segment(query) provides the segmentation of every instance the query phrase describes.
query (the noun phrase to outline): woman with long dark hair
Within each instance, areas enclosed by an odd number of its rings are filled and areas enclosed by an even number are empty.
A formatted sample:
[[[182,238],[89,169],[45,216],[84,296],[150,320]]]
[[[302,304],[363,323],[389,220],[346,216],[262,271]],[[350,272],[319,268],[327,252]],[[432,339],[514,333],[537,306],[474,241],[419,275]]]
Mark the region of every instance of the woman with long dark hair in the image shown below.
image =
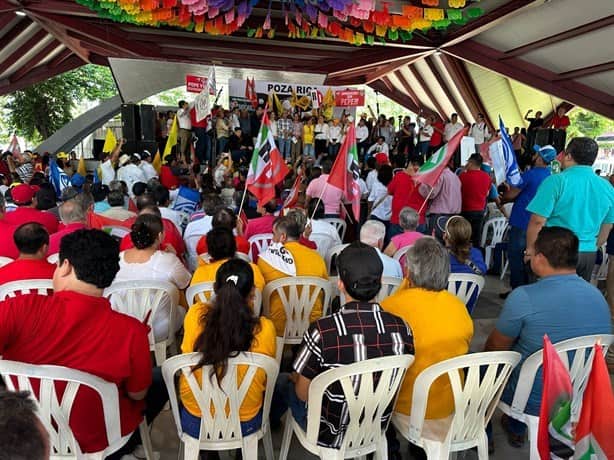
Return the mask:
[[[254,317],[250,306],[253,301],[254,289],[254,276],[250,264],[240,259],[230,259],[218,268],[214,288],[215,296],[209,304],[199,303],[192,306],[185,317],[184,326],[184,337],[181,349],[183,353],[199,352],[203,355],[193,371],[198,382],[203,378],[222,380],[227,371],[228,359],[236,356],[241,352],[253,352],[275,357],[276,347],[276,333],[272,321],[263,317]],[[266,375],[263,370],[258,370],[243,402],[240,408],[240,417],[243,436],[247,436],[260,428],[262,420],[261,410],[266,386]],[[193,437],[198,438],[200,429],[201,413],[197,403],[185,379],[181,377],[180,383],[181,411],[182,430]],[[203,377],[202,366],[213,366],[214,371]],[[238,378],[242,379],[246,371],[245,365],[238,368]]]

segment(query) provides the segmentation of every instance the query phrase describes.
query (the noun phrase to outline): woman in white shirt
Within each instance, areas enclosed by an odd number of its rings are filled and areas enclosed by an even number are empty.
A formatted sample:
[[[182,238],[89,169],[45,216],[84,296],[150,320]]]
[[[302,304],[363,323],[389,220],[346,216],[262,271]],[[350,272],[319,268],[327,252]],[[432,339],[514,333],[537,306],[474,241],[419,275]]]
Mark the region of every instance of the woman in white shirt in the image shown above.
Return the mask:
[[[339,119],[335,118],[333,121],[332,125],[329,126],[328,133],[328,153],[330,157],[335,158],[340,148],[342,140],[343,134],[343,127],[339,124]]]
[[[139,280],[156,280],[169,282],[173,284],[180,290],[186,289],[192,276],[177,256],[172,252],[158,250],[164,238],[162,217],[152,214],[140,214],[132,226],[130,234],[134,247],[120,253],[120,269],[115,278],[115,282]],[[162,340],[168,336],[168,323],[170,311],[170,300],[166,298],[158,310],[152,322],[156,340]],[[169,333],[174,333],[181,328],[185,314],[185,309],[180,306],[175,310],[176,314],[174,320],[176,330]]]
[[[325,122],[323,117],[319,115],[317,123],[314,130],[315,138],[315,150],[316,158],[323,154],[327,153],[329,126]]]
[[[473,137],[475,142],[476,153],[480,153],[481,144],[485,143],[491,138],[491,134],[489,130],[488,126],[485,122],[484,115],[478,112],[477,117],[477,123],[473,124],[469,132],[469,137]]]
[[[428,149],[430,144],[431,138],[434,132],[434,129],[432,125],[433,120],[432,117],[426,117],[425,124],[420,127],[418,145],[418,154],[425,157],[428,152]]]
[[[373,219],[378,220],[383,223],[388,228],[391,215],[392,196],[388,194],[387,186],[391,181],[393,177],[393,171],[390,165],[385,164],[385,165],[380,166],[377,176],[377,180],[373,182],[371,190],[368,197],[368,202],[370,214],[369,219]]]

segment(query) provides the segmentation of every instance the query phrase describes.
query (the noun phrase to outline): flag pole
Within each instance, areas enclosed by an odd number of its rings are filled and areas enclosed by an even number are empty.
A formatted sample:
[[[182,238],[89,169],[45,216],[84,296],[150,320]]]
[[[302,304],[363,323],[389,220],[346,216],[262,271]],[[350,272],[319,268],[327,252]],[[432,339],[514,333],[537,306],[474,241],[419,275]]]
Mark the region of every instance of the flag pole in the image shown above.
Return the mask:
[[[240,216],[241,211],[244,204],[245,199],[247,191],[247,184],[245,184],[245,185],[242,197],[240,204],[240,208],[239,206],[237,213],[237,216]]]
[[[314,217],[320,202],[322,201],[322,197],[328,185],[328,182],[326,182],[317,200],[317,202],[314,208],[314,210],[310,218],[310,220],[313,220]]]
[[[427,196],[427,197],[424,198],[424,201],[419,210],[418,213],[420,215],[427,203],[433,192],[434,188],[430,186],[430,190]]]

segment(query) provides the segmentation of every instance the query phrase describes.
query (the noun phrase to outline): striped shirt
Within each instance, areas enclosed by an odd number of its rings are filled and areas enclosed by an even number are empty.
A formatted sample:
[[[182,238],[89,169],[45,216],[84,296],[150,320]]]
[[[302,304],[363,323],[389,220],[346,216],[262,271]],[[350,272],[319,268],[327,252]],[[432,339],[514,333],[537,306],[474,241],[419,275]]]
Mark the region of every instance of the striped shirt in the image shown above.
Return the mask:
[[[312,323],[304,335],[300,350],[294,362],[294,370],[310,380],[327,370],[373,358],[414,353],[413,339],[410,328],[401,318],[383,311],[378,303],[360,302],[350,302],[336,313],[322,318]],[[345,431],[349,422],[349,415],[341,386],[337,383],[333,385],[324,393],[323,398],[318,440],[320,447],[339,448],[342,444]],[[382,424],[387,423],[392,410],[392,405],[386,410]]]

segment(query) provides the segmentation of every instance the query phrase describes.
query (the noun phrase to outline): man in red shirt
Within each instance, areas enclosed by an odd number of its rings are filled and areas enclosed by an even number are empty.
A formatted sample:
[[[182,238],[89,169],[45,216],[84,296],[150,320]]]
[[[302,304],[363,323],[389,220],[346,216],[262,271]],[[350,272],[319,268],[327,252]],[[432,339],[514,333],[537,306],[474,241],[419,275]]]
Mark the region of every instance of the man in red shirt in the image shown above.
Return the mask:
[[[15,260],[19,255],[19,252],[13,241],[13,235],[17,227],[16,225],[6,223],[4,219],[0,217],[0,253],[0,257],[8,257]],[[0,216],[3,217],[6,213],[5,205],[6,207],[4,196],[0,193]]]
[[[566,130],[569,125],[570,125],[570,121],[568,117],[565,113],[565,108],[561,106],[557,109],[557,113],[553,117],[549,125],[554,129]]]
[[[392,196],[392,209],[390,221],[389,233],[386,239],[387,242],[395,235],[400,234],[404,231],[399,224],[399,215],[402,209],[408,206],[413,208],[417,212],[421,210],[418,231],[422,231],[425,229],[426,217],[426,206],[422,206],[425,200],[419,193],[419,185],[414,181],[413,176],[419,168],[419,162],[410,162],[406,169],[397,172],[388,186],[388,194]]]
[[[432,121],[431,125],[433,128],[433,134],[432,134],[429,146],[429,155],[438,150],[443,143],[443,137],[445,126],[443,122],[439,117],[431,116]]]
[[[160,182],[163,186],[169,190],[177,189],[180,185],[180,177],[183,173],[187,173],[187,171],[182,171],[177,160],[177,156],[173,153],[167,155],[165,159],[166,163],[161,166],[160,175]]]
[[[491,178],[487,173],[481,170],[482,162],[482,157],[478,154],[472,154],[468,159],[465,172],[460,174],[462,201],[462,216],[466,218],[470,223],[472,228],[472,243],[474,247],[479,247],[481,234],[481,230],[488,196],[491,186]]]
[[[63,224],[63,228],[57,232],[50,236],[48,255],[59,253],[61,239],[66,235],[78,230],[86,228],[87,218],[88,211],[93,211],[93,205],[94,203],[92,195],[88,192],[82,192],[71,200],[64,202],[59,208],[60,217]]]
[[[11,196],[14,203],[18,206],[15,210],[4,215],[4,220],[6,223],[18,226],[25,223],[32,222],[37,222],[43,225],[47,230],[49,234],[55,233],[58,228],[58,220],[53,214],[47,211],[37,210],[33,201],[34,197],[37,190],[29,185],[25,184],[20,184],[11,189]]]
[[[13,240],[19,252],[18,258],[14,261],[0,268],[0,285],[10,282],[22,280],[37,279],[52,279],[56,266],[47,262],[46,258],[49,241],[49,235],[46,230],[41,224],[33,222],[22,225],[16,229],[13,235]]]
[[[118,386],[121,434],[127,435],[135,431],[142,420],[145,407],[149,422],[165,404],[162,382],[155,379],[152,386],[152,370],[146,326],[132,317],[113,311],[108,300],[103,297],[103,290],[111,284],[119,268],[118,244],[110,235],[98,230],[79,230],[64,237],[61,241],[59,263],[53,277],[54,296],[23,295],[0,302],[0,353],[4,359],[33,364],[46,364],[63,366],[93,374]],[[77,393],[69,423],[81,450],[86,453],[101,451],[108,446],[99,396],[86,388]],[[131,438],[128,449],[135,447],[136,435]]]
[[[208,116],[197,122],[196,114],[196,110],[193,106],[190,111],[190,116],[193,134],[197,139],[195,146],[195,156],[200,164],[210,163],[211,149],[211,141],[209,136],[207,133],[209,129],[211,129],[210,123],[211,117]]]

